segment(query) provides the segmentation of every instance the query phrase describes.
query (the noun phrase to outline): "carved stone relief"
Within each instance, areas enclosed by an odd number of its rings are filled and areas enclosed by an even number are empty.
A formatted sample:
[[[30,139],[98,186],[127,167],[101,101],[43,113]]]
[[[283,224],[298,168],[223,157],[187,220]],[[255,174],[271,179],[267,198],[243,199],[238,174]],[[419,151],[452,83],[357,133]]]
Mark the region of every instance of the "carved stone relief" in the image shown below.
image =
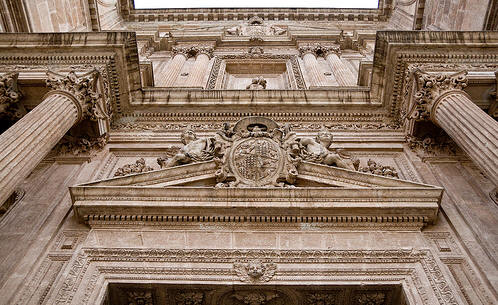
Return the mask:
[[[406,137],[407,142],[409,148],[417,154],[417,156],[423,159],[430,157],[455,156],[462,153],[458,146],[444,131],[440,130],[439,134],[427,134],[423,136],[419,137],[408,135]]]
[[[384,166],[380,164],[373,160],[369,159],[367,162],[367,166],[363,167],[359,167],[358,171],[363,172],[365,172],[374,174],[379,175],[396,178],[399,178],[397,171],[394,167],[390,166]]]
[[[234,264],[234,270],[241,281],[250,283],[259,282],[269,282],[274,275],[276,271],[276,264],[272,263],[264,263],[260,260],[253,260],[245,264],[239,263]]]
[[[114,174],[115,177],[128,175],[130,174],[141,173],[153,170],[153,168],[149,166],[147,166],[145,161],[143,158],[139,158],[141,159],[136,160],[134,164],[127,164],[117,169]]]
[[[266,36],[281,36],[287,33],[287,29],[274,25],[270,24],[266,24],[264,20],[258,16],[254,16],[249,19],[247,23],[231,27],[225,30],[225,35],[230,36],[248,36],[254,39],[261,39]]]
[[[20,102],[23,95],[18,86],[17,81],[18,77],[18,73],[6,73],[0,77],[0,116],[12,121],[16,121],[22,117],[26,114],[26,110]]]

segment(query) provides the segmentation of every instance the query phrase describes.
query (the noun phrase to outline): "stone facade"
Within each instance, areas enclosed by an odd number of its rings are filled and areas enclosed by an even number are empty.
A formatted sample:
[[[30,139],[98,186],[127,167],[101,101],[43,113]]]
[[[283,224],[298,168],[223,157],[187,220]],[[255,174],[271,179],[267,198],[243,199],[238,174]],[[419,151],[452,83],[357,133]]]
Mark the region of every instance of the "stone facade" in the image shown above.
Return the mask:
[[[0,304],[150,304],[251,304],[340,305],[497,304],[498,202],[498,37],[495,1],[379,0],[379,9],[197,9],[135,10],[131,0],[25,1],[0,1],[0,105]]]

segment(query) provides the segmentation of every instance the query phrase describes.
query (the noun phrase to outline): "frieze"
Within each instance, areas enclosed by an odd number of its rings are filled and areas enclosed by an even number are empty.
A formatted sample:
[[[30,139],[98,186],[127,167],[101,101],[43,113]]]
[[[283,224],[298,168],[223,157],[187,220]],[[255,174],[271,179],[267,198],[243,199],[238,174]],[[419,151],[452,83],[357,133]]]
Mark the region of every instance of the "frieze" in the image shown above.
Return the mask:
[[[149,290],[143,291],[128,291],[127,293],[128,301],[128,305],[154,305],[153,296],[153,295],[152,291],[147,291]]]
[[[113,131],[176,131],[183,130],[190,125],[196,129],[201,130],[218,130],[222,128],[223,124],[220,120],[220,123],[200,123],[196,124],[176,123],[153,123],[139,122],[117,123],[113,123]],[[322,118],[323,124],[319,123],[289,123],[290,127],[295,130],[309,130],[318,131],[323,126],[331,130],[338,131],[364,131],[368,130],[383,131],[391,131],[400,129],[400,125],[397,125],[385,123],[339,123],[335,124],[328,122],[326,118]],[[227,119],[224,121],[232,121],[236,119]],[[219,119],[213,117],[213,120],[219,120]]]
[[[385,303],[386,297],[385,293],[381,292],[363,292],[356,296],[356,300],[358,305],[383,305],[387,303]]]
[[[313,264],[322,263],[331,264],[340,262],[345,263],[393,263],[397,265],[407,263],[411,266],[407,270],[398,268],[390,269],[350,269],[346,268],[334,270],[310,268],[303,267],[294,271],[288,270],[287,274],[296,276],[296,280],[303,280],[303,276],[309,276],[313,277],[314,271],[326,272],[330,271],[329,277],[348,278],[352,276],[362,281],[379,281],[394,280],[391,275],[398,274],[397,281],[408,279],[408,285],[413,282],[424,301],[428,304],[428,299],[420,281],[420,276],[411,263],[420,263],[440,304],[457,304],[457,299],[447,280],[446,275],[438,265],[429,250],[308,250],[185,250],[147,249],[107,249],[103,248],[95,249],[85,248],[83,254],[79,254],[80,258],[88,257],[86,259],[74,261],[72,266],[63,286],[59,292],[59,298],[62,291],[64,299],[70,301],[76,291],[74,284],[75,278],[80,278],[87,269],[83,266],[98,261],[107,265],[99,267],[96,274],[119,274],[122,279],[150,279],[152,269],[158,269],[154,274],[161,275],[160,268],[166,271],[170,268],[161,267],[151,268],[137,266],[131,267],[124,267],[108,265],[111,261],[144,262],[144,254],[148,253],[153,262],[160,262],[164,261],[193,263],[198,262],[234,262],[257,256],[266,260],[270,259],[276,263],[306,263]],[[373,301],[382,299],[381,295],[373,296],[384,291],[357,291],[361,294],[373,294],[368,296],[364,296],[360,299]],[[182,271],[190,268],[174,268],[179,276],[173,278],[169,277],[163,279],[187,279]],[[203,271],[199,270],[193,271],[188,274],[198,274],[197,280],[206,281],[212,281],[212,279],[202,277]],[[221,269],[211,268],[203,268],[204,271],[222,271]],[[226,274],[222,272],[215,276],[225,281],[230,280],[219,276]],[[130,277],[129,274],[142,274],[141,277]],[[86,291],[85,295],[90,295],[93,291]],[[376,274],[387,276],[379,278]],[[93,272],[86,277],[92,277]],[[323,280],[321,276],[320,281],[323,285]],[[349,272],[354,271],[354,276]],[[370,277],[375,275],[375,279]]]

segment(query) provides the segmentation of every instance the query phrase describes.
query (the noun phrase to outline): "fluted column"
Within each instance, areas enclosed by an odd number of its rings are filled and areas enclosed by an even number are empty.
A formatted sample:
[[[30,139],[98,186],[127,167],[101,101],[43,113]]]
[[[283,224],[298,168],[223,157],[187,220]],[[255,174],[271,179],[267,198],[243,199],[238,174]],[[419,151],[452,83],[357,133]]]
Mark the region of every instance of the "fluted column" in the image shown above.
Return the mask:
[[[299,50],[301,54],[310,83],[308,87],[326,86],[327,81],[320,69],[317,61],[316,56],[315,48],[311,47],[301,47]]]
[[[335,78],[340,86],[355,86],[357,82],[356,83],[356,78],[354,74],[347,67],[344,62],[340,59],[339,55],[339,49],[329,48],[326,53],[326,59],[332,68],[332,72]]]
[[[89,78],[79,78],[73,73],[62,79],[56,79],[57,75],[51,75],[52,79],[47,80],[48,85],[54,89],[45,96],[42,102],[6,131],[0,135],[0,203],[4,202],[12,193],[15,187],[22,182],[73,125],[83,118],[91,116],[97,118],[94,107],[98,95],[90,91],[95,88]]]
[[[173,51],[174,56],[173,57],[165,69],[163,80],[161,83],[162,86],[168,87],[172,87],[175,83],[183,67],[183,66],[187,59],[187,51],[182,48],[174,48]]]
[[[195,48],[196,56],[195,62],[193,66],[185,83],[185,87],[195,87],[204,88],[204,80],[212,53],[213,52],[212,48]]]
[[[443,129],[476,164],[494,184],[498,186],[498,123],[485,112],[473,103],[467,93],[463,91],[467,84],[466,72],[462,72],[451,75],[435,74],[428,74],[418,70],[415,74],[417,81],[418,89],[415,95],[416,107],[411,115],[415,118],[429,118]]]

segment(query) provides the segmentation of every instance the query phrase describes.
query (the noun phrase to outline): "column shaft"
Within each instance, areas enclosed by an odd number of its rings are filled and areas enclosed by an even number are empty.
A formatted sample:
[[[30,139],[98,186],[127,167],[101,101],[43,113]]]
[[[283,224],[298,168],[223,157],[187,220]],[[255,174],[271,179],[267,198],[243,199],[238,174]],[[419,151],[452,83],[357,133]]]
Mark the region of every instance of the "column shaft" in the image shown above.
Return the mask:
[[[194,64],[185,83],[185,87],[197,87],[204,88],[204,83],[203,83],[210,59],[208,55],[200,52],[197,56]]]
[[[455,91],[443,96],[436,106],[433,115],[433,119],[467,154],[495,185],[498,185],[498,122],[491,117],[476,105],[462,92]]]
[[[303,59],[305,67],[310,83],[309,87],[324,86],[326,85],[326,80],[318,65],[318,63],[314,54],[311,53],[307,53],[303,55]]]
[[[178,52],[171,60],[168,65],[165,69],[165,71],[164,75],[160,84],[161,86],[170,87],[174,86],[175,83],[181,71],[186,60],[187,59],[185,54],[179,53]]]
[[[78,121],[78,109],[72,100],[67,96],[60,94],[52,94],[47,97],[36,107],[10,128],[0,135],[0,203],[4,202],[12,193],[15,187],[23,181],[72,126]]]
[[[332,52],[327,55],[326,59],[332,68],[332,71],[337,81],[340,86],[355,86],[357,82],[356,83],[356,78],[354,74],[349,70],[345,64],[336,53]]]

